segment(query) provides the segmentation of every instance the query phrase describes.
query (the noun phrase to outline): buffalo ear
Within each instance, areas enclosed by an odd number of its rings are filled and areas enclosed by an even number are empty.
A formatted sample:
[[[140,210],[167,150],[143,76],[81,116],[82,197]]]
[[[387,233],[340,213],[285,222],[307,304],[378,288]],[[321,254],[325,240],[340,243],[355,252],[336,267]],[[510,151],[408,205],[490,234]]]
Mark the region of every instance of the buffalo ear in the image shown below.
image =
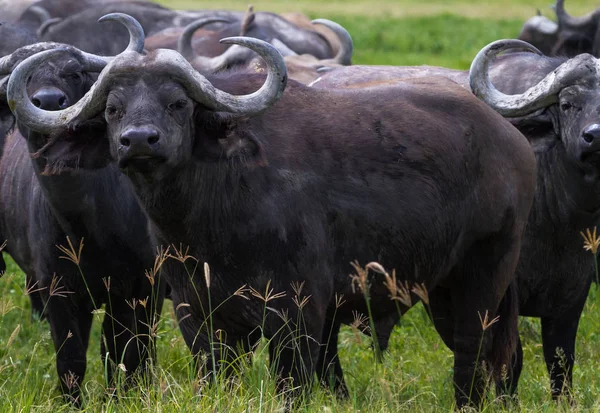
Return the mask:
[[[544,108],[526,116],[508,119],[528,140],[534,149],[538,149],[547,148],[555,145],[560,139],[560,126],[555,106]]]
[[[15,119],[8,105],[6,94],[6,87],[8,82],[0,80],[0,139],[3,140],[10,130],[12,130],[15,125]]]
[[[68,171],[79,169],[96,169],[106,167],[111,161],[110,149],[106,125],[102,116],[91,120],[51,136],[43,147],[31,156],[38,158],[43,158],[46,164],[43,173],[45,175],[53,175]]]
[[[204,113],[200,117],[196,117],[196,134],[193,152],[195,158],[203,160],[223,160],[228,159],[233,160],[237,159],[243,162],[247,166],[260,166],[266,164],[266,156],[259,139],[248,120],[221,114],[211,114],[209,119]]]

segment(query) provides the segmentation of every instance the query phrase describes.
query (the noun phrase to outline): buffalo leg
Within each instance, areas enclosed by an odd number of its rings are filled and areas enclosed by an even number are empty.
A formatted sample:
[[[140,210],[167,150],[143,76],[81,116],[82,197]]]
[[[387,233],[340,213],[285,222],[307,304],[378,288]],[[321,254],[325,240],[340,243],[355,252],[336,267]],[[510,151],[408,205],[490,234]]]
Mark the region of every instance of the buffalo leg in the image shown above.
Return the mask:
[[[92,321],[92,315],[90,311],[76,308],[69,299],[55,296],[49,299],[47,307],[47,316],[56,353],[56,365],[62,391],[65,396],[69,396],[72,402],[79,403],[80,385],[85,377],[86,365],[86,353]]]
[[[146,291],[149,295],[139,300],[128,301],[121,297],[111,295],[107,307],[107,311],[103,323],[103,337],[101,343],[101,353],[103,360],[107,352],[109,356],[109,361],[112,365],[106,370],[108,375],[107,379],[109,386],[113,385],[113,375],[117,365],[123,364],[128,378],[141,367],[145,369],[142,365],[153,352],[152,331],[158,321],[159,312],[154,311],[162,305],[162,293],[157,299],[152,297],[152,291]]]
[[[452,313],[452,297],[451,292],[448,288],[437,287],[429,293],[429,317],[431,318],[435,328],[445,345],[452,351],[454,351],[454,319]]]
[[[511,362],[512,367],[511,369],[507,369],[505,377],[499,377],[496,383],[496,396],[504,395],[508,395],[512,396],[517,394],[518,382],[522,371],[523,363],[523,350],[521,341],[519,336],[516,347],[516,351]]]
[[[338,339],[340,327],[340,323],[327,320],[323,332],[323,338],[326,339],[325,345],[321,346],[319,353],[319,357],[317,365],[317,372],[321,384],[329,387],[335,391],[341,397],[348,397],[348,390],[343,376],[343,372],[338,355]]]
[[[291,393],[292,398],[309,390],[315,374],[320,352],[320,343],[324,332],[323,328],[325,324],[322,319],[311,311],[308,304],[303,310],[302,318],[291,306],[287,307],[290,315],[288,320],[301,320],[298,324],[291,321],[284,324],[280,323],[273,323],[268,334],[270,359],[279,375],[278,388],[281,392],[284,388],[300,387]],[[292,380],[291,384],[288,379]]]
[[[469,404],[479,406],[486,388],[486,377],[482,362],[487,359],[493,362],[486,367],[494,369],[511,368],[511,352],[518,339],[518,306],[512,284],[520,250],[520,231],[512,232],[512,227],[510,233],[502,232],[486,240],[479,241],[469,250],[463,263],[452,271],[452,297],[454,324],[454,333],[453,337],[455,362],[454,369],[455,395],[458,407],[462,407]],[[491,321],[499,316],[492,327]]]
[[[570,391],[572,384],[572,370],[574,365],[576,333],[578,328],[579,314],[577,316],[567,319],[555,319],[544,317],[541,319],[543,347],[545,362],[550,375],[552,395],[555,399],[562,395],[565,390]]]
[[[26,274],[26,287],[32,308],[31,309],[31,316],[33,320],[41,320],[45,319],[44,309],[45,307],[41,292],[39,290],[39,285],[36,284],[35,278],[30,276],[31,275]]]

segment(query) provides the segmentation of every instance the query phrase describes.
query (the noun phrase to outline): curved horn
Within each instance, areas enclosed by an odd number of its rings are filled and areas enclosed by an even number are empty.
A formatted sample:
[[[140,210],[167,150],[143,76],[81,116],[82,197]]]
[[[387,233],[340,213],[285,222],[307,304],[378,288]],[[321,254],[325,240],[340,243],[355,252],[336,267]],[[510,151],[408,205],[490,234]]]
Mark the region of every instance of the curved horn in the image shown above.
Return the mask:
[[[38,65],[56,53],[62,52],[66,49],[58,49],[42,52],[28,58],[15,69],[9,80],[7,94],[9,105],[18,120],[37,132],[48,134],[61,129],[73,126],[102,112],[115,72],[131,73],[143,64],[163,70],[164,74],[176,79],[187,89],[191,98],[212,110],[252,116],[259,114],[274,104],[282,95],[287,82],[287,70],[282,57],[276,49],[266,42],[252,38],[233,37],[221,40],[225,43],[242,45],[252,49],[265,60],[268,70],[267,78],[260,89],[248,95],[232,95],[217,89],[203,76],[193,69],[189,62],[174,50],[160,49],[152,56],[152,61],[148,63],[145,57],[133,52],[125,52],[116,57],[101,73],[97,81],[81,100],[71,107],[58,111],[45,111],[33,105],[28,96],[25,85],[27,79]]]
[[[134,51],[139,53],[143,53],[145,38],[144,29],[136,19],[129,15],[122,13],[111,13],[101,17],[97,22],[116,21],[125,26],[129,33],[130,38],[129,43],[125,51]]]
[[[515,95],[507,95],[497,90],[491,82],[488,71],[490,63],[497,55],[508,50],[515,51],[524,51],[542,55],[538,49],[524,41],[509,39],[495,41],[483,48],[477,55],[472,63],[469,74],[470,86],[474,94],[503,116],[510,117],[524,116],[537,110],[548,106],[558,101],[558,94],[564,87],[586,81],[590,76],[597,76],[598,72],[597,60],[589,54],[583,54],[569,60],[550,73],[536,85],[533,86],[523,93]]]
[[[118,58],[124,55],[128,56],[132,54],[137,55],[143,51],[144,41],[144,34],[142,26],[131,16],[120,13],[111,13],[100,18],[99,22],[110,21],[117,21],[125,26],[129,32],[130,40],[125,51],[114,57],[105,57],[83,52],[73,46],[63,45],[55,43],[42,43],[44,51],[35,54],[22,61],[13,71],[8,82],[7,95],[9,106],[18,120],[39,133],[49,133],[72,122],[76,117],[88,118],[90,113],[96,114],[103,104],[101,91],[108,86],[106,82],[102,82],[102,88],[97,86],[103,77],[101,73],[98,80],[83,98],[74,105],[60,112],[62,116],[55,116],[58,112],[43,111],[33,105],[29,99],[26,88],[28,79],[37,67],[56,54],[65,52],[78,54],[84,70],[91,72],[99,72],[112,62],[120,62]],[[0,60],[0,69],[3,64]]]
[[[42,42],[21,47],[11,54],[0,58],[0,76],[10,74],[17,63],[34,54],[44,51],[59,48],[68,48],[81,55],[86,63],[89,71],[99,71],[111,60],[115,58],[111,56],[105,57],[83,52],[73,46],[52,42]],[[125,26],[129,32],[130,38],[126,51],[135,51],[139,53],[143,51],[144,42],[145,38],[142,26],[132,17],[126,14],[120,13],[111,13],[99,19],[100,22],[109,21],[117,21]]]
[[[215,88],[203,77],[194,76],[196,82],[190,84],[193,94],[199,97],[206,96],[210,99],[207,105],[215,110],[252,116],[259,114],[274,104],[282,95],[287,83],[287,69],[283,58],[276,48],[267,42],[255,38],[243,37],[230,37],[220,40],[221,43],[243,46],[256,52],[266,63],[268,72],[265,82],[259,90],[248,95],[240,96],[232,95]],[[206,89],[206,83],[211,86]]]
[[[557,0],[553,8],[557,17],[557,21],[560,27],[580,28],[591,24],[600,19],[600,9],[591,12],[584,16],[578,17],[570,16],[566,11],[564,5],[564,0]]]
[[[55,17],[57,18],[52,18],[45,21],[40,26],[37,30],[36,33],[37,37],[40,39],[44,36],[45,32],[53,25],[58,23],[62,21],[63,19],[59,17]]]
[[[185,27],[177,43],[177,51],[181,54],[188,59],[194,58],[195,54],[194,50],[192,46],[192,38],[194,33],[201,28],[209,24],[219,22],[224,23],[228,23],[231,21],[224,18],[216,17],[209,17],[197,20],[191,23]]]
[[[40,6],[34,5],[28,8],[28,10],[34,14],[39,21],[40,25],[51,19],[51,16],[47,10]]]
[[[338,37],[340,41],[340,48],[336,56],[332,60],[339,64],[344,65],[351,65],[351,63],[353,52],[353,41],[351,36],[347,30],[344,27],[337,23],[326,19],[316,19],[311,21],[314,24],[320,24],[325,26],[334,32]]]
[[[0,59],[0,76],[10,74],[14,66],[20,61],[32,55],[43,51],[65,46],[67,46],[59,43],[49,42],[45,42],[41,43],[37,43],[30,45],[24,46],[16,50],[12,53],[1,58]]]
[[[94,111],[101,110],[98,97],[98,85],[102,76],[103,71],[98,80],[80,101],[65,110],[57,111],[46,111],[38,108],[30,102],[26,87],[28,79],[37,67],[56,54],[67,52],[71,53],[72,49],[64,47],[41,52],[27,58],[16,67],[9,78],[7,89],[7,99],[11,110],[19,122],[26,124],[29,128],[40,133],[48,134],[69,124],[80,115],[84,118],[89,118]],[[132,52],[125,52],[118,56],[134,53]]]

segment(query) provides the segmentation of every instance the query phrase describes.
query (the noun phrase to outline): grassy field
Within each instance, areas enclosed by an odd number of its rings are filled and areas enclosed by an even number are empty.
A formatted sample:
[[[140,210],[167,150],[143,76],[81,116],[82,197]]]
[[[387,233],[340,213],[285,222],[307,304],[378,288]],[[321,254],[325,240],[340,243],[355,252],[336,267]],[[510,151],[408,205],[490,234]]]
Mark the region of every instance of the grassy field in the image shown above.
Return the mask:
[[[465,69],[481,47],[494,39],[516,37],[524,19],[532,15],[537,7],[550,17],[548,0],[506,0],[484,1],[471,0],[339,1],[306,0],[296,1],[260,0],[253,2],[255,10],[284,11],[302,11],[313,17],[324,17],[338,21],[350,31],[355,41],[355,63],[407,65],[429,64]],[[436,334],[422,306],[418,305],[406,315],[391,337],[390,349],[382,365],[375,363],[369,338],[348,327],[343,330],[339,346],[351,396],[347,401],[339,401],[330,393],[319,388],[297,410],[308,412],[342,412],[453,411],[452,369],[453,357]],[[181,337],[169,302],[166,303],[158,333],[158,361],[152,372],[152,381],[126,393],[118,399],[106,397],[102,366],[99,355],[100,323],[95,323],[88,355],[88,372],[83,386],[84,410],[89,412],[146,411],[166,412],[213,411],[238,412],[283,412],[283,400],[274,393],[274,383],[264,358],[264,346],[258,346],[250,361],[242,366],[240,377],[232,386],[203,384],[194,377],[189,353]],[[0,412],[59,412],[73,410],[64,404],[57,390],[54,353],[47,323],[31,320],[29,302],[24,293],[24,276],[10,260],[7,273],[0,281]],[[524,371],[520,384],[520,407],[522,411],[600,411],[600,373],[600,295],[593,286],[580,325],[577,346],[578,361],[574,371],[575,405],[553,402],[549,395],[549,381],[543,361],[539,321],[534,319],[520,319],[525,357]],[[248,2],[229,0],[217,2],[181,0],[163,2],[173,8],[227,8],[244,9]],[[598,5],[597,0],[566,1],[568,10],[578,16]],[[492,396],[486,411],[501,411],[505,410]]]

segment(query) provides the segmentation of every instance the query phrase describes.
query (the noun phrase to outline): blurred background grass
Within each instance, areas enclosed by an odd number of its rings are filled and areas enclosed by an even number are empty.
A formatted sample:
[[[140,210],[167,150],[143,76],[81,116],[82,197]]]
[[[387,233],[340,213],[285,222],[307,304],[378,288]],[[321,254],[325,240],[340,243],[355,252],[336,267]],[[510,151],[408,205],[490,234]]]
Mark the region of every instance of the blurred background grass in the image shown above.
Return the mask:
[[[517,37],[524,21],[535,14],[537,8],[549,18],[554,19],[550,0],[446,0],[428,1],[409,0],[343,1],[311,0],[258,0],[254,1],[234,0],[215,1],[195,0],[166,0],[161,2],[171,8],[186,9],[207,9],[224,8],[244,11],[250,2],[256,11],[290,12],[297,11],[305,13],[312,18],[326,18],[339,22],[349,30],[355,42],[355,64],[421,65],[427,64],[467,70],[471,61],[478,51],[489,42],[503,38]],[[597,0],[566,1],[566,10],[573,15],[582,15],[600,5]]]

